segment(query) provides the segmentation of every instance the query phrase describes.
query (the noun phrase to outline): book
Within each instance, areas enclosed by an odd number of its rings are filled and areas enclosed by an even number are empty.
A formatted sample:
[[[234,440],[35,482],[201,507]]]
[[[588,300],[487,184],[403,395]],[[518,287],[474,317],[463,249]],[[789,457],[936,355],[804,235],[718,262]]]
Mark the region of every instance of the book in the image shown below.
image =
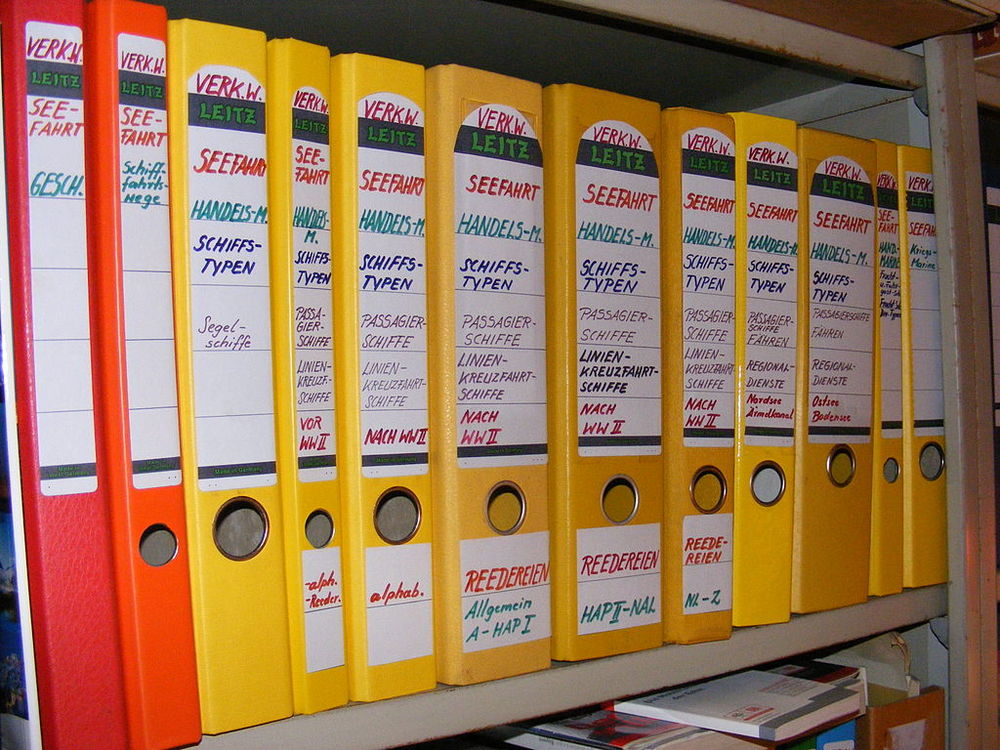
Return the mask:
[[[436,683],[433,622],[432,535],[429,464],[428,386],[425,222],[425,71],[420,65],[361,54],[342,54],[331,58],[331,110],[333,293],[337,302],[334,320],[338,453],[344,532],[343,542],[345,639],[350,699],[368,701],[434,688]]]
[[[16,365],[14,376],[27,563],[42,739],[47,749],[100,747],[112,750],[128,746],[122,663],[112,553],[113,541],[105,470],[97,451],[99,425],[92,370],[95,347],[91,337],[90,262],[87,241],[87,186],[85,177],[82,2],[11,0],[0,4],[6,177],[12,323],[10,331]]]
[[[808,250],[808,262],[800,265],[798,390],[796,412],[796,451],[791,610],[800,614],[863,602],[867,598],[871,516],[875,285],[875,219],[876,153],[872,141],[806,128],[799,129],[799,153],[803,167],[799,183],[801,208],[799,246]]]
[[[664,747],[673,750],[737,750],[759,746],[744,739],[684,724],[629,714],[602,708],[590,712],[536,724],[521,724],[502,727],[488,734],[511,745],[537,750],[552,748],[567,750],[585,747],[607,750],[657,750]]]
[[[901,592],[903,579],[903,495],[902,466],[903,458],[902,322],[897,148],[895,144],[876,140],[877,263],[877,301],[874,319],[877,344],[874,373],[875,393],[873,419],[873,456],[871,542],[868,591],[870,595],[886,595]]]
[[[656,161],[659,146],[660,108],[653,102],[572,84],[552,85],[543,90],[546,256],[548,392],[550,438],[549,497],[552,567],[553,657],[560,660],[578,660],[658,646],[662,642],[661,565],[663,458],[662,454],[659,170]]]
[[[812,660],[807,659],[789,662],[767,670],[772,673],[785,675],[827,684],[844,686],[856,691],[861,691],[863,695],[867,696],[867,674],[863,667],[818,660]]]
[[[733,558],[732,623],[738,627],[788,621],[790,609],[794,471],[794,419],[796,398],[799,276],[798,221],[799,217],[797,128],[795,121],[750,113],[734,113],[736,152],[736,329],[735,354],[736,372],[735,459],[733,497]],[[705,322],[702,326],[710,332],[716,325]]]
[[[946,582],[948,578],[947,501],[944,374],[942,350],[942,313],[939,292],[939,263],[934,198],[934,181],[931,150],[901,145],[898,149],[903,376],[903,586],[914,587]]]
[[[132,0],[94,0],[87,4],[85,34],[87,53],[84,65],[89,229],[91,250],[93,335],[100,353],[94,362],[99,424],[98,458],[106,468],[130,747],[165,748],[197,742],[201,736],[184,497],[181,470],[170,242],[166,89],[166,11],[161,7]]]
[[[663,720],[674,721],[763,740],[779,742],[791,739],[831,722],[852,717],[863,713],[865,705],[863,692],[841,685],[823,683],[797,677],[757,670],[748,670],[701,683],[614,703],[614,710]]]
[[[427,71],[428,267],[429,363],[436,382],[430,394],[431,429],[438,449],[431,455],[434,525],[435,622],[438,680],[451,684],[466,684],[546,668],[550,663],[550,618],[545,335],[545,295],[541,129],[542,92],[538,84],[463,66],[442,64]]]
[[[851,720],[823,730],[818,733],[791,744],[783,746],[783,750],[855,750],[857,737],[857,720]]]
[[[341,550],[343,534],[337,476],[333,386],[333,315],[331,233],[330,228],[329,51],[324,47],[292,39],[274,39],[268,42],[268,84],[270,103],[267,114],[273,339],[278,473],[284,517],[287,595],[295,713],[311,713],[343,704],[348,700],[344,642]]]
[[[269,261],[265,112],[266,92],[266,38],[263,32],[186,19],[168,21],[167,78],[172,230],[179,397],[185,484],[196,649],[203,732],[213,734],[289,716],[293,710],[281,499],[277,484]]]
[[[736,296],[735,171],[734,123],[731,117],[687,108],[665,109],[661,123],[662,183],[663,261],[664,381],[663,420],[666,450],[663,533],[665,641],[691,643],[728,638],[732,629],[733,509]]]

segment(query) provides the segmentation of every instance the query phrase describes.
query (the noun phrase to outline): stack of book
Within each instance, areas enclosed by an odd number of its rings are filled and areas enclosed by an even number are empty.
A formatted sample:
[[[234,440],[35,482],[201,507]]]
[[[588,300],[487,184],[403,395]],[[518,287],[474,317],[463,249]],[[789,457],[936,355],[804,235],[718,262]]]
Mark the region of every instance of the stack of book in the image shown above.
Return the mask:
[[[604,707],[584,713],[537,723],[518,724],[494,730],[488,735],[511,746],[539,749],[550,748],[627,748],[631,750],[651,750],[655,748],[721,750],[731,748],[767,747],[800,750],[807,748],[833,748],[849,750],[854,747],[853,719],[865,712],[866,688],[864,670],[818,662],[782,665],[770,671],[751,670],[618,702],[612,707]]]

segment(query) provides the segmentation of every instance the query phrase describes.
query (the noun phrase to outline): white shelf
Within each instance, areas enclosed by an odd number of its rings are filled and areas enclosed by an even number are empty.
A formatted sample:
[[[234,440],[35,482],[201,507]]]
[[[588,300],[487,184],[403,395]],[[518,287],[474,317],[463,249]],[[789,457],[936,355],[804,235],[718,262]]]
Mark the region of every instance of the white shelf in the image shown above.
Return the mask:
[[[556,663],[550,670],[464,687],[441,687],[434,691],[367,704],[353,704],[311,716],[302,716],[213,737],[205,737],[199,747],[211,750],[321,750],[349,746],[354,750],[382,748],[457,734],[700,679],[720,672],[736,670],[919,623],[944,614],[947,609],[947,586],[941,585],[868,600],[865,604],[792,618],[789,623],[737,629],[729,640],[695,645],[670,645],[657,649],[576,663]]]
[[[284,0],[280,3],[250,0],[253,12],[235,0],[154,0],[165,5],[171,18],[189,17],[262,29],[272,38],[291,37],[327,46],[332,53],[361,52],[404,60],[427,66],[454,62],[546,84],[572,82],[654,100],[665,106],[692,106],[718,111],[747,110],[858,78],[909,90],[923,85],[923,61],[916,55],[717,0],[575,0],[571,2],[510,2],[478,0]]]
[[[827,70],[837,70],[900,88],[913,89],[924,85],[924,69],[922,60],[916,55],[809,24],[720,0],[572,0],[554,0],[553,4],[589,10],[601,14],[638,21],[657,27],[722,43],[773,54],[781,58],[820,65]]]

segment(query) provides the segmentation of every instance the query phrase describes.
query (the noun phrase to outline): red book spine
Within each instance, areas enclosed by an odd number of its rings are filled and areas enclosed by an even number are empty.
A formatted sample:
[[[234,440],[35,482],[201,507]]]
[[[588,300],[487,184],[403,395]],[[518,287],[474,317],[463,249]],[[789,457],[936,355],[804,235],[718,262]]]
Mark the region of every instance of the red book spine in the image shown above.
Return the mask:
[[[131,0],[92,0],[87,4],[85,35],[85,89],[88,199],[92,291],[91,308],[97,355],[95,365],[99,431],[98,460],[105,467],[112,528],[130,745],[137,750],[150,750],[196,743],[201,735],[183,487],[181,473],[174,334],[167,169],[166,58],[167,21],[165,8]]]
[[[0,5],[12,308],[20,458],[29,579],[43,744],[49,750],[111,750],[128,747],[111,546],[111,532],[106,489],[96,451],[86,237],[82,79],[83,47],[83,4],[77,0],[5,0]]]

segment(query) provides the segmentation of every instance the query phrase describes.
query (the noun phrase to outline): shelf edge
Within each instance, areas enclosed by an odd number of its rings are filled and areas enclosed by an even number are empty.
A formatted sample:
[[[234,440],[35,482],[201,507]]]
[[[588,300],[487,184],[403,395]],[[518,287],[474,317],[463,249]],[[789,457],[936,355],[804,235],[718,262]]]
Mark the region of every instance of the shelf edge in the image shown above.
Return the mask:
[[[922,59],[917,55],[809,24],[720,0],[610,0],[544,0],[547,4],[580,10],[651,25],[694,36],[771,54],[863,77],[872,81],[911,90],[923,86],[925,79]]]
[[[347,739],[354,750],[382,748],[452,735],[703,678],[724,671],[732,671],[919,623],[944,614],[947,608],[947,585],[939,585],[871,599],[864,604],[792,618],[791,622],[736,630],[730,640],[687,646],[669,645],[656,649],[572,664],[561,663],[545,671],[464,687],[442,687],[429,692],[368,704],[354,704],[311,716],[300,716],[219,736],[205,737],[199,747],[214,750],[312,750],[341,747]]]

